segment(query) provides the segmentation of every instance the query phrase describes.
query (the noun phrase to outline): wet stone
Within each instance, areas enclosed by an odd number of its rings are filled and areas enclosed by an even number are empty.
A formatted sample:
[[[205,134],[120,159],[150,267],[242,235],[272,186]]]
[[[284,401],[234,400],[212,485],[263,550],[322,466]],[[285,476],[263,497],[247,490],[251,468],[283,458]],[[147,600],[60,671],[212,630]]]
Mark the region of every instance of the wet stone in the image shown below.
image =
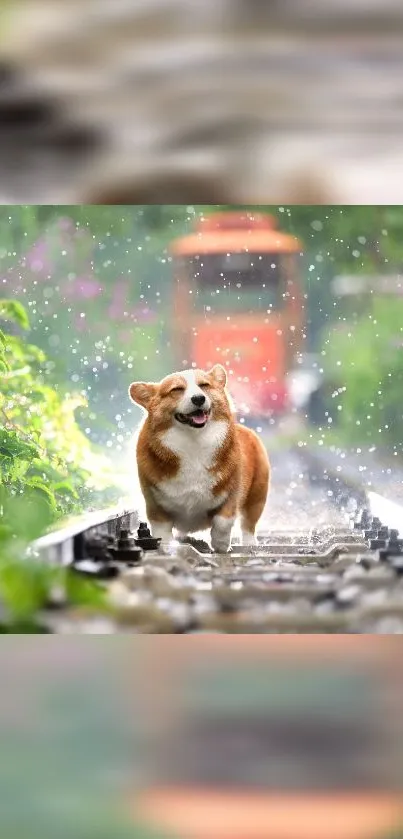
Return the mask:
[[[395,575],[393,572],[393,567],[388,564],[387,568],[383,565],[378,563],[378,564],[369,569],[367,574],[365,578],[366,582],[370,581],[371,583],[376,584],[382,585],[389,582],[392,586],[395,582]]]
[[[245,565],[250,568],[255,567],[260,567],[258,568],[264,567],[265,563],[262,559],[253,559],[249,560],[246,560]]]
[[[359,586],[354,585],[350,585],[342,588],[337,591],[336,596],[336,601],[337,605],[344,608],[352,606],[356,602],[360,595],[360,590]]]
[[[403,576],[403,555],[399,556],[390,558],[390,564],[393,569],[399,576]]]
[[[388,593],[387,589],[383,588],[376,589],[376,590],[364,593],[362,598],[363,606],[368,609],[376,608],[385,606],[387,602],[388,597]]]
[[[364,623],[363,630],[369,634],[380,634],[384,635],[403,634],[403,620],[393,616],[389,617],[385,617],[373,622]]]
[[[229,600],[224,598],[220,600],[218,605],[220,612],[228,614],[230,613],[234,613],[238,611],[238,604]]]
[[[327,597],[322,599],[319,603],[315,604],[315,613],[320,616],[320,615],[324,615],[324,616],[328,615],[333,612],[335,608],[335,604],[334,597]]]
[[[98,562],[88,559],[85,559],[76,561],[71,568],[72,573],[75,573],[86,576],[93,579],[106,580],[114,578],[118,576],[120,572],[119,566],[117,563],[107,562]]]
[[[335,558],[335,560],[328,565],[329,570],[337,574],[341,574],[351,569],[351,557],[346,555]]]
[[[177,573],[186,574],[190,574],[192,570],[192,565],[185,559],[179,557],[151,555],[146,556],[143,563],[144,568],[160,568],[168,573],[179,574]]]
[[[372,568],[379,566],[379,557],[375,554],[365,554],[358,557],[357,561],[363,570],[368,570]]]
[[[347,568],[344,572],[343,577],[344,582],[348,582],[359,581],[366,576],[366,570],[361,565],[357,565],[357,564]]]

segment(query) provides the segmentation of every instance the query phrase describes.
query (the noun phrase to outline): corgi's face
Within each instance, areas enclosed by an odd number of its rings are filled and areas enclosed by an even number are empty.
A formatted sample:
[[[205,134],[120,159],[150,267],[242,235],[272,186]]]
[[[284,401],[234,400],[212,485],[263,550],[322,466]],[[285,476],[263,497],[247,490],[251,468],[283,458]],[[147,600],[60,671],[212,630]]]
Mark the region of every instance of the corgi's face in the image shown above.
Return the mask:
[[[153,383],[135,382],[130,385],[129,394],[132,401],[145,408],[155,428],[164,429],[175,423],[176,425],[193,429],[203,429],[211,420],[228,419],[232,413],[225,389],[226,383],[226,371],[221,365],[215,365],[210,371],[190,370],[172,374],[166,377],[159,383]]]

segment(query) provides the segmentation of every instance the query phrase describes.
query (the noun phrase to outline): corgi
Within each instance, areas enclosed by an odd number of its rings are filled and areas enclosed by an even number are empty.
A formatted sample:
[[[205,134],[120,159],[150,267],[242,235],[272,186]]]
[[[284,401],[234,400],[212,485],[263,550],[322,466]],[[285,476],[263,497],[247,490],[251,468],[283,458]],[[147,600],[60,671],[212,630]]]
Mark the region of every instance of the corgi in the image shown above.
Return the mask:
[[[172,540],[174,529],[180,538],[195,532],[210,529],[212,550],[217,553],[225,553],[230,549],[232,529],[236,519],[240,517],[243,545],[257,545],[256,527],[264,509],[269,489],[270,469],[267,453],[257,434],[237,422],[227,388],[227,378],[225,368],[218,364],[208,372],[198,369],[187,370],[168,375],[158,383],[133,382],[128,389],[131,400],[147,411],[137,439],[136,454],[139,482],[145,501],[147,516],[153,536],[161,539],[163,544]]]

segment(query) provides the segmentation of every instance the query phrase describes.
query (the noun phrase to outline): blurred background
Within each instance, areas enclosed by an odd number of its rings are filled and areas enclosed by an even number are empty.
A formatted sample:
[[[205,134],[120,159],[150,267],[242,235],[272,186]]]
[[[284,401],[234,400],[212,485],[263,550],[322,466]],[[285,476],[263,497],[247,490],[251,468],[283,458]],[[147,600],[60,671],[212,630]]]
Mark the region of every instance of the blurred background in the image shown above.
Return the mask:
[[[1,202],[6,203],[131,203],[240,201],[274,203],[382,203],[402,201],[402,8],[398,0],[351,0],[325,3],[313,0],[118,0],[0,0]]]
[[[281,839],[319,839],[325,835],[334,839],[402,839],[402,709],[401,644],[400,639],[314,636],[270,638],[259,636],[215,636],[192,638],[88,638],[10,639],[1,647],[0,754],[0,828],[3,839],[69,839],[73,833],[79,839],[262,839],[269,835]]]

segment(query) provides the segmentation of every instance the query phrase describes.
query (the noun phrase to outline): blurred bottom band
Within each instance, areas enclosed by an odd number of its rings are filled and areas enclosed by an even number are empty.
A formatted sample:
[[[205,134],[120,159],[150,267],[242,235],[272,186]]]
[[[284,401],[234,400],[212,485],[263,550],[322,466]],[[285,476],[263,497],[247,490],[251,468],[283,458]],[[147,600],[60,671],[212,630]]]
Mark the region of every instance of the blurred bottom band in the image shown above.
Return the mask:
[[[179,839],[270,839],[348,839],[374,839],[378,837],[403,836],[403,797],[397,794],[369,792],[337,794],[251,794],[241,790],[222,793],[213,789],[183,790],[179,788],[155,788],[136,798],[132,805],[133,811],[151,826],[174,834]]]

